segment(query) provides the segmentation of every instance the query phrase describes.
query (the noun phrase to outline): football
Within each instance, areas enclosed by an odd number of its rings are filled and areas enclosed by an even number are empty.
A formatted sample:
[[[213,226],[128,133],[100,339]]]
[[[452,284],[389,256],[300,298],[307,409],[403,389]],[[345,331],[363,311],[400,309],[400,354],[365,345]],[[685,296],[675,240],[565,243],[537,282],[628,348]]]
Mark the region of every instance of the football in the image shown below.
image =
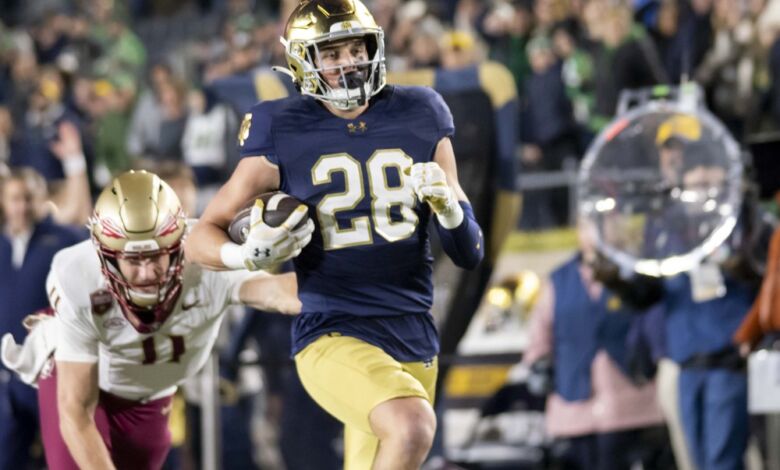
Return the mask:
[[[243,244],[249,232],[251,213],[255,200],[259,199],[263,201],[265,206],[263,215],[263,219],[266,224],[272,227],[280,226],[293,212],[298,207],[304,204],[301,201],[281,191],[272,191],[257,196],[251,199],[240,208],[229,225],[228,234],[232,241],[239,244]],[[307,214],[293,229],[301,228],[309,218]]]

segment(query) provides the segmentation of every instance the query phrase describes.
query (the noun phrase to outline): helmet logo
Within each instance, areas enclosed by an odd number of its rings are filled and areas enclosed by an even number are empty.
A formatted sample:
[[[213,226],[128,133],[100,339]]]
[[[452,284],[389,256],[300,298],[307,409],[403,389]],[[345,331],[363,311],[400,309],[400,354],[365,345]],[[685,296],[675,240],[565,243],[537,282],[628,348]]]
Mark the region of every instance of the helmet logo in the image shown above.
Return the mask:
[[[165,220],[161,225],[156,233],[156,237],[163,237],[170,234],[175,232],[179,227],[178,222],[176,218],[170,214],[168,214]]]
[[[100,223],[102,230],[101,230],[103,235],[110,238],[121,239],[127,238],[127,237],[123,229],[110,218],[101,218]]]
[[[360,28],[360,24],[350,21],[343,21],[341,22],[335,23],[331,26],[330,31],[332,33],[343,31],[350,31],[354,29]]]

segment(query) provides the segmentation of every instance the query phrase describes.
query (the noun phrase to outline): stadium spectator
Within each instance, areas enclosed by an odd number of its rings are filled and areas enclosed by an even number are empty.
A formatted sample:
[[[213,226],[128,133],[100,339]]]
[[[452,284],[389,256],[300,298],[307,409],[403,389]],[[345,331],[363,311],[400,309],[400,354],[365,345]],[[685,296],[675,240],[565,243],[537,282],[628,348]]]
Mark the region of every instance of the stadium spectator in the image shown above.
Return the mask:
[[[137,158],[147,155],[158,155],[160,151],[160,131],[163,118],[163,107],[161,101],[163,88],[172,84],[176,80],[172,67],[164,62],[157,62],[151,66],[147,75],[148,80],[135,105],[127,134],[126,148],[130,155]]]
[[[636,326],[639,316],[594,278],[588,260],[595,255],[595,246],[587,224],[581,223],[579,230],[581,251],[553,271],[546,286],[543,290],[531,316],[530,343],[524,354],[523,363],[532,370],[529,385],[539,393],[550,393],[544,414],[548,433],[558,441],[556,456],[564,468],[585,469],[627,469],[639,463],[645,468],[667,468],[672,464],[663,427],[663,418],[655,400],[655,387],[652,382],[641,385],[634,384],[630,361],[634,352],[627,347],[629,331]]]
[[[537,36],[528,43],[527,49],[533,73],[525,82],[525,106],[521,116],[523,150],[522,155],[523,170],[528,173],[543,171],[561,171],[565,158],[575,158],[578,153],[578,140],[570,102],[564,86],[560,63],[553,52],[551,41],[545,36]],[[547,189],[526,191],[524,196],[526,208],[521,215],[520,226],[529,229],[537,229],[568,224],[568,191],[564,188]]]
[[[717,114],[738,141],[743,141],[745,127],[752,111],[756,104],[754,95],[756,75],[757,37],[756,29],[748,15],[748,11],[742,9],[738,3],[724,0],[715,0],[712,17],[713,29],[713,37],[712,46],[704,56],[702,61],[694,72],[694,79],[703,87],[710,98],[709,103],[711,111]]]
[[[0,177],[0,278],[0,336],[10,333],[18,340],[23,340],[27,334],[21,322],[26,316],[47,307],[48,303],[45,281],[50,264],[56,252],[85,238],[86,234],[56,223],[49,213],[45,180],[32,168],[14,168],[8,176]],[[0,365],[0,430],[0,469],[29,468],[32,462],[32,446],[39,429],[38,408],[35,390],[26,385],[4,365]]]

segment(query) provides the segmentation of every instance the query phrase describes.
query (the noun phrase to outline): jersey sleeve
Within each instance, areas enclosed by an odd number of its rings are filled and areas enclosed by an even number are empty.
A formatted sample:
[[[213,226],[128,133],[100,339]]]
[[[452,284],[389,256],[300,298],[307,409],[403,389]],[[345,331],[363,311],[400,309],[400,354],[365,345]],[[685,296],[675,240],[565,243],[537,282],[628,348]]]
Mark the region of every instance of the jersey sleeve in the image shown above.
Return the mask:
[[[239,304],[239,290],[244,281],[252,277],[257,274],[246,270],[235,270],[233,271],[207,271],[209,278],[210,291],[212,300],[220,311],[230,305]]]
[[[244,115],[240,126],[238,140],[240,154],[241,158],[247,157],[264,156],[274,165],[278,165],[278,161],[274,144],[272,128],[273,110],[272,102],[261,102],[251,108],[251,110]]]
[[[62,287],[54,270],[49,273],[46,284],[51,306],[55,310],[60,326],[59,338],[55,354],[55,360],[76,362],[93,363],[98,362],[99,338],[97,330],[91,321],[91,317],[85,317],[79,314],[79,310],[68,297]]]
[[[436,91],[430,88],[425,88],[425,101],[432,114],[432,116],[438,130],[437,140],[446,137],[453,137],[455,130],[454,123],[451,111],[441,95]]]

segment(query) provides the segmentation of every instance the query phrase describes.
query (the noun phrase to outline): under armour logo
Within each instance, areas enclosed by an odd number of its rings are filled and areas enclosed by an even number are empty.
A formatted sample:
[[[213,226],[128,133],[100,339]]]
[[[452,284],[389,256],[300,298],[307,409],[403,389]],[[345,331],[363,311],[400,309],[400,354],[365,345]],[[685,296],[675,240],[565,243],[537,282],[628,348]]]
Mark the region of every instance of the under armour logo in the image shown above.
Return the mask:
[[[271,253],[269,248],[264,249],[266,250],[262,250],[259,248],[255,248],[254,257],[258,259],[261,255],[262,252],[266,258],[270,257]]]
[[[360,120],[356,126],[354,123],[348,123],[347,126],[349,133],[352,134],[359,132],[364,134],[367,130],[367,126],[365,122],[361,121]]]

